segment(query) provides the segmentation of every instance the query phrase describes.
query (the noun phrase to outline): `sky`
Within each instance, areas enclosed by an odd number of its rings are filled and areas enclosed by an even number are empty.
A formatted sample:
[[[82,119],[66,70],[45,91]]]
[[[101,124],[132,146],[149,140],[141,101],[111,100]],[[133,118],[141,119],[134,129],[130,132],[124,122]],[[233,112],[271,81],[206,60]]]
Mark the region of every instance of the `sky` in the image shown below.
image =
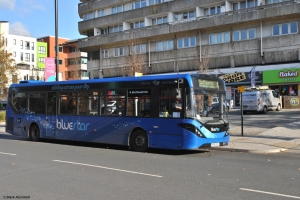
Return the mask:
[[[10,30],[15,31],[19,31],[27,34],[31,34],[31,36],[36,38],[48,36],[55,36],[55,0],[0,0],[0,21],[8,21],[9,23]],[[78,29],[78,22],[83,20],[79,19],[78,10],[78,4],[81,2],[78,0],[57,0],[58,4],[58,37],[67,38],[73,40],[85,37],[79,34]]]

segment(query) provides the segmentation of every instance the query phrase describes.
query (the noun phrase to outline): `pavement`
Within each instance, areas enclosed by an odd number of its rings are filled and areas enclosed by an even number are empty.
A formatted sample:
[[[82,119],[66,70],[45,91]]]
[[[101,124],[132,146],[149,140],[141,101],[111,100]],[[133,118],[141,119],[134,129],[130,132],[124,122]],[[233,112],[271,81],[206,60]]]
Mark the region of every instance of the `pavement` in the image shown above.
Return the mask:
[[[264,129],[256,127],[252,127],[248,129],[247,135],[242,135],[240,126],[233,127],[228,130],[231,135],[230,141],[228,146],[213,147],[208,148],[214,150],[228,151],[239,152],[246,152],[260,154],[265,154],[285,152],[292,153],[300,153],[300,116],[297,121],[289,124],[287,124],[283,127],[266,128]],[[300,110],[298,109],[293,111],[299,112]]]
[[[229,132],[234,132],[234,134],[231,134],[229,145],[225,146],[213,147],[207,149],[214,150],[223,151],[242,152],[246,152],[260,154],[265,154],[285,152],[294,153],[300,153],[300,117],[299,121],[292,123],[288,124],[284,127],[276,127],[271,129],[267,129],[260,133],[252,135],[243,136],[238,134],[237,128],[241,131],[241,127],[233,127],[234,130],[229,129]],[[4,127],[6,123],[0,122],[0,127]]]

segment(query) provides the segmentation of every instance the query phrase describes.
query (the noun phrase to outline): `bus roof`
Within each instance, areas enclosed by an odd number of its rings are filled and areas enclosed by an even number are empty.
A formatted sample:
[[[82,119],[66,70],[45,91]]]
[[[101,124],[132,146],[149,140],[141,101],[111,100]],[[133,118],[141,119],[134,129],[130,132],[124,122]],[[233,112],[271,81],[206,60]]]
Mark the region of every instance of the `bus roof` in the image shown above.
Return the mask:
[[[178,79],[185,78],[190,86],[193,87],[193,84],[190,78],[193,76],[197,76],[197,74],[192,74],[194,75],[188,74],[167,74],[165,75],[153,75],[149,76],[129,77],[124,77],[104,78],[98,79],[78,80],[58,81],[48,82],[33,80],[24,81],[20,81],[19,84],[11,84],[10,87],[20,87],[25,86],[23,87],[32,86],[38,86],[36,85],[42,86],[57,85],[78,84],[87,84],[96,83],[117,82],[138,81],[164,80],[169,79]],[[212,77],[214,76],[203,74],[198,74],[198,76],[202,76],[203,78],[207,77]]]

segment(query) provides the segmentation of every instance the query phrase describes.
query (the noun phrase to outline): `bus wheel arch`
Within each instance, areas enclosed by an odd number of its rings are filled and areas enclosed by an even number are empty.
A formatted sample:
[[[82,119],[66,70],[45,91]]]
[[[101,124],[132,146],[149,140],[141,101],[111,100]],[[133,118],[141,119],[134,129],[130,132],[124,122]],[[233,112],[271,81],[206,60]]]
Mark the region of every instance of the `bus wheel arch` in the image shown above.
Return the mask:
[[[145,152],[148,148],[148,142],[149,140],[148,135],[145,130],[144,130],[141,128],[136,128],[131,131],[129,139],[129,147],[135,151],[140,152]]]
[[[37,123],[32,123],[29,128],[29,138],[31,141],[35,141],[36,142],[40,140],[40,129]]]

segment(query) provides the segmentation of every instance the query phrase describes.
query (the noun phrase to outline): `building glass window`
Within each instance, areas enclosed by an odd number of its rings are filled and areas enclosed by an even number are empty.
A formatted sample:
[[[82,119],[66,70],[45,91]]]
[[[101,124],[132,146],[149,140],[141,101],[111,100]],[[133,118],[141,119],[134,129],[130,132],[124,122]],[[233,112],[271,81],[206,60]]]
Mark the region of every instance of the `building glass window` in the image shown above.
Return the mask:
[[[146,53],[146,44],[139,44],[141,45],[136,45],[132,46],[131,51],[136,54]]]
[[[115,48],[114,53],[116,54],[114,56],[116,57],[125,55],[123,54],[124,50],[124,47],[120,47],[122,48]]]
[[[230,33],[229,32],[225,32],[224,35],[224,42],[230,42]]]
[[[286,34],[290,34],[297,33],[298,31],[298,23],[296,22],[290,22],[292,23],[288,23],[273,25],[273,36],[276,36]]]
[[[112,14],[116,14],[117,12],[117,11],[116,7],[112,7]]]
[[[196,37],[190,37],[186,38],[182,38],[178,39],[178,42],[177,47],[180,48],[185,48],[192,47],[196,46]]]
[[[256,6],[255,5],[255,1],[253,0],[248,0],[247,4],[248,2],[247,6],[248,8]]]
[[[118,7],[117,5],[117,11],[118,13],[123,12],[123,5],[119,5]]]
[[[30,62],[30,54],[29,53],[25,53],[25,60],[26,62]]]
[[[292,22],[291,25],[291,33],[297,33],[298,32],[298,28],[297,24],[298,26],[297,22]]]
[[[211,34],[210,37],[210,44],[215,44],[216,43],[215,38],[215,34]]]
[[[13,39],[13,45],[16,45],[16,39]]]
[[[242,30],[241,33],[241,40],[246,40],[247,38],[247,30]]]
[[[238,4],[239,3],[233,3],[233,10],[238,10],[239,9]]]
[[[245,9],[246,7],[246,1],[241,1],[240,4],[240,9]]]
[[[230,42],[230,32],[224,32],[220,33],[212,34],[210,36],[210,44],[222,43],[229,42]]]
[[[288,34],[288,24],[282,24],[282,34]]]
[[[215,7],[211,7],[210,10],[210,15],[216,14]]]
[[[274,25],[273,28],[273,35],[279,35],[280,34],[279,31],[279,25]]]
[[[102,17],[105,16],[104,12],[104,8],[103,10],[98,10],[98,17]]]
[[[102,50],[102,58],[108,58],[109,57],[109,53],[108,50]]]
[[[141,28],[145,26],[144,23],[144,21],[138,21],[140,22],[135,22],[134,24],[134,28]]]
[[[254,39],[255,37],[255,30],[253,29],[249,29],[248,31],[249,35],[249,39]]]
[[[42,46],[39,46],[39,54],[46,54],[46,48]]]
[[[204,16],[205,16],[209,15],[209,9],[207,8],[205,9],[204,10]]]
[[[239,31],[234,31],[233,34],[233,40],[236,41],[240,40],[239,34],[240,36]]]
[[[173,50],[174,48],[173,40],[168,40],[170,41],[165,41],[157,42],[157,51],[160,51]]]
[[[217,36],[217,43],[222,43],[222,33],[218,33]]]
[[[255,29],[246,29],[248,30],[244,30],[234,31],[233,34],[233,41],[245,40],[250,39],[254,39],[255,37]]]

